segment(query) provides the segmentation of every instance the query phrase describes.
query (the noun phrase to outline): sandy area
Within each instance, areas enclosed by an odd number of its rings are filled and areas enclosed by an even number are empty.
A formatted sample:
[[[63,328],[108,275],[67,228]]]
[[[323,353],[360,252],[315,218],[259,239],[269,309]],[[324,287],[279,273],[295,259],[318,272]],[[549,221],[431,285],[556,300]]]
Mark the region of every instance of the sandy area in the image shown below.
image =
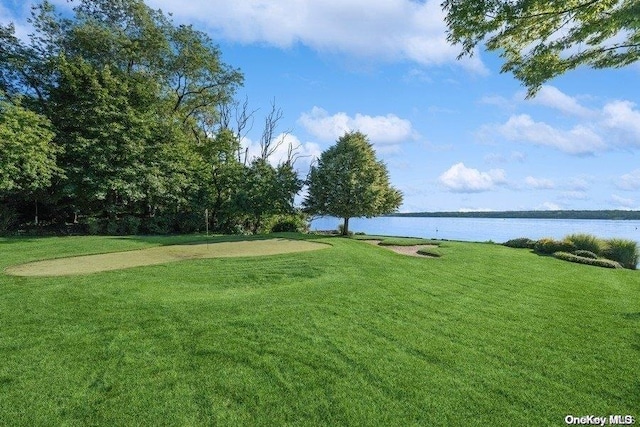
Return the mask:
[[[437,245],[424,245],[402,246],[388,246],[384,245],[379,247],[381,247],[391,250],[397,253],[410,256],[423,257],[429,257],[428,255],[424,255],[417,253],[418,250],[424,248],[437,248]],[[361,240],[364,242],[374,245],[378,246],[381,241],[379,240]]]

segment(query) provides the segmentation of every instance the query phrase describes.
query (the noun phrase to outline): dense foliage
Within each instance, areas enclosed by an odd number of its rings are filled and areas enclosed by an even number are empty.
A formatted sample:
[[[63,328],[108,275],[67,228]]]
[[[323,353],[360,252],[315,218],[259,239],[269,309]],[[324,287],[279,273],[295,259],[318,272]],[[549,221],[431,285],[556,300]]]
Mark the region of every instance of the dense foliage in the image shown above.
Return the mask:
[[[207,35],[187,25],[175,25],[163,12],[150,9],[142,0],[77,0],[72,18],[61,16],[47,0],[33,8],[31,23],[35,30],[27,41],[16,38],[14,25],[0,26],[0,92],[4,97],[0,106],[0,149],[2,161],[0,172],[0,225],[11,227],[37,222],[37,215],[48,224],[83,223],[86,231],[111,233],[193,231],[204,226],[204,210],[208,210],[211,229],[227,231],[258,231],[267,215],[293,213],[293,197],[302,187],[290,160],[274,167],[266,156],[253,163],[241,151],[239,132],[230,129],[229,122],[221,119],[220,111],[232,104],[236,88],[243,83],[242,73],[221,61],[221,53]]]
[[[527,248],[532,249],[537,253],[545,255],[552,255],[559,259],[591,265],[616,268],[636,269],[640,258],[640,253],[637,242],[632,240],[615,238],[609,239],[602,239],[586,233],[575,233],[567,236],[561,240],[550,238],[543,238],[536,241],[526,238],[511,239],[502,245],[515,248]]]
[[[633,63],[640,58],[640,27],[637,20],[640,15],[640,3],[636,0],[566,0],[558,1],[536,0],[444,0],[442,6],[447,14],[446,21],[449,28],[448,40],[462,46],[462,55],[472,55],[478,43],[485,43],[489,50],[498,51],[504,60],[502,72],[511,72],[527,86],[531,97],[545,81],[581,65],[587,65],[595,68],[620,67]]]
[[[402,194],[390,185],[388,172],[383,162],[376,160],[375,151],[365,135],[359,132],[349,132],[338,139],[337,143],[322,153],[317,165],[311,168],[308,180],[308,193],[303,203],[306,211],[313,215],[328,215],[345,219],[341,231],[344,236],[349,234],[349,219],[353,217],[371,217],[395,211],[402,202]]]
[[[514,238],[502,244],[505,246],[515,248],[524,248],[533,249],[536,243],[537,242],[533,240],[528,238]]]
[[[572,262],[589,265],[608,268],[622,268],[619,262],[608,259],[602,258],[593,258],[589,256],[581,256],[574,253],[562,252],[556,252],[552,255],[556,258],[567,261]]]

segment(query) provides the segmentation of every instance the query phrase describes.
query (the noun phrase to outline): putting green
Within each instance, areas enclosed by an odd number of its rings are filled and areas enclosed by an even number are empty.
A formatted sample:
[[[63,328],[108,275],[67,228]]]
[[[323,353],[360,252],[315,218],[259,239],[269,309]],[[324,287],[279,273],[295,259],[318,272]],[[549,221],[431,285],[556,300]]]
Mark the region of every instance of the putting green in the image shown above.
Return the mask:
[[[316,250],[330,247],[329,245],[305,241],[281,239],[245,241],[235,242],[205,243],[182,245],[173,245],[156,247],[140,250],[71,257],[38,261],[9,267],[5,270],[7,274],[18,276],[57,276],[85,274],[143,266],[162,264],[184,260],[227,257],[240,257],[263,256]]]

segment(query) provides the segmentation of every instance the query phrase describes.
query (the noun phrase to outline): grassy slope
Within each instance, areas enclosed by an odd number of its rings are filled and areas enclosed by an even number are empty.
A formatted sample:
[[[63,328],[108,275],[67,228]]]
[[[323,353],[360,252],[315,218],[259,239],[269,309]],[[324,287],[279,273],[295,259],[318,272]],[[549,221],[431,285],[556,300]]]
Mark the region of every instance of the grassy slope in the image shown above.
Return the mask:
[[[0,277],[0,425],[319,425],[562,425],[565,414],[637,414],[640,397],[640,277],[638,273],[579,265],[495,245],[447,242],[439,259],[405,257],[377,247],[342,238],[318,238],[335,246],[328,250],[260,258],[200,260],[65,278]],[[0,240],[0,267],[45,257],[134,249],[191,238],[124,239],[90,238]]]

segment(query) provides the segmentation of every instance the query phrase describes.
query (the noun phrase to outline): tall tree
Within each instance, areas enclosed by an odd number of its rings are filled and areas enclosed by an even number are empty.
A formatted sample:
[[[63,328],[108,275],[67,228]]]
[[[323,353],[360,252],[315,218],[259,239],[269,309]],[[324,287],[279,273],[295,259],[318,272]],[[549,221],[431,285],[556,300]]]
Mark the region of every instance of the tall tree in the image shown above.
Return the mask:
[[[259,231],[266,216],[280,214],[294,214],[294,196],[299,192],[302,186],[302,182],[298,177],[296,172],[289,163],[283,163],[274,168],[268,161],[257,157],[245,170],[236,199],[238,210],[249,216],[250,230],[254,233]]]
[[[0,195],[21,192],[31,193],[49,186],[53,177],[60,172],[56,165],[57,148],[52,143],[54,136],[51,124],[46,118],[22,107],[0,100]]]
[[[313,215],[329,215],[344,219],[342,234],[346,236],[349,232],[349,219],[355,217],[371,217],[393,212],[402,204],[402,193],[390,185],[388,172],[383,162],[376,159],[375,151],[365,135],[359,132],[351,132],[340,137],[335,145],[322,153],[317,165],[312,167],[308,179],[308,194],[303,202],[304,210]]]
[[[501,72],[512,72],[528,89],[528,96],[533,96],[545,81],[584,64],[596,68],[621,67],[637,61],[640,57],[640,2],[634,0],[443,0],[442,7],[447,14],[446,21],[449,28],[448,41],[462,45],[461,57],[472,55],[478,43],[486,43],[487,49],[498,51],[505,61]]]
[[[75,4],[73,18],[66,18],[57,14],[52,4],[45,0],[34,8],[31,21],[35,31],[27,42],[17,39],[12,25],[0,26],[0,89],[5,91],[8,99],[23,98],[25,106],[48,117],[55,127],[55,144],[64,150],[58,158],[59,166],[66,171],[67,180],[55,188],[66,206],[86,214],[130,212],[139,215],[145,206],[148,212],[185,208],[201,189],[194,171],[201,170],[203,159],[197,148],[215,140],[209,131],[211,123],[217,122],[219,105],[229,102],[242,79],[240,72],[224,64],[219,50],[205,34],[185,25],[176,26],[160,11],[151,10],[142,0],[70,0]]]
[[[0,99],[0,203],[3,207],[0,212],[0,232],[10,222],[4,217],[17,215],[14,204],[19,201],[30,204],[35,207],[35,222],[38,223],[38,198],[42,198],[45,189],[50,186],[53,179],[61,177],[62,171],[56,166],[56,157],[60,152],[53,142],[54,135],[51,123],[43,116],[21,107]]]

